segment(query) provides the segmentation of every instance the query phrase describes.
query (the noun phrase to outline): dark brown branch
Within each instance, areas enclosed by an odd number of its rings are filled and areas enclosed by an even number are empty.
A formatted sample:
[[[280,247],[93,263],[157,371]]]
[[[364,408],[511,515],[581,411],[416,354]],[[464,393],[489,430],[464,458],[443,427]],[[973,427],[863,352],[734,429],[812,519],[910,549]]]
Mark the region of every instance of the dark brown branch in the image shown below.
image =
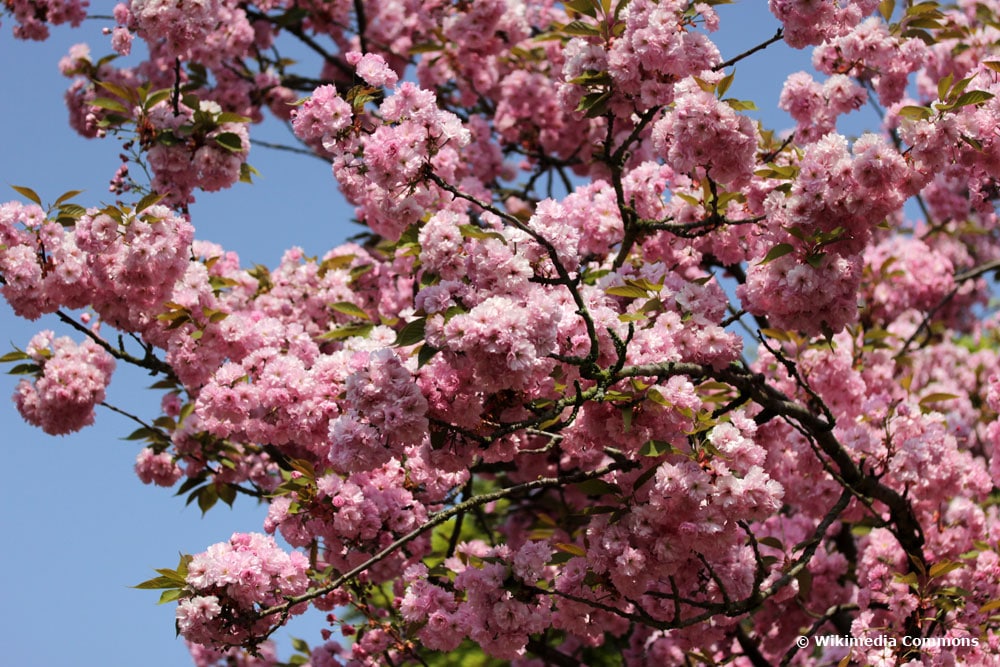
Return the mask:
[[[269,149],[289,152],[308,156],[319,159],[328,164],[329,160],[318,154],[313,151],[303,148],[270,142],[254,138],[251,144]]]
[[[734,64],[747,57],[755,53],[764,49],[783,38],[783,28],[778,28],[776,32],[772,37],[765,41],[736,56],[713,67],[711,71],[719,71]]]
[[[697,238],[708,234],[724,226],[735,225],[755,224],[765,220],[767,216],[758,216],[737,220],[731,220],[719,215],[713,215],[703,219],[688,223],[675,223],[668,221],[638,221],[637,226],[643,230],[660,230],[667,231],[681,238]]]
[[[792,420],[815,440],[820,449],[832,460],[844,485],[854,494],[870,498],[883,504],[888,508],[891,520],[889,528],[907,553],[922,563],[926,563],[923,553],[924,538],[922,529],[906,497],[895,490],[882,484],[876,476],[863,472],[833,433],[833,423],[815,414],[813,410],[790,399],[764,381],[764,377],[736,367],[719,370],[697,364],[672,363],[648,364],[623,368],[617,375],[618,379],[633,377],[649,377],[666,378],[681,374],[693,379],[711,378],[729,384],[744,392],[765,410]]]
[[[900,350],[896,355],[897,358],[904,356],[922,332],[928,329],[934,316],[955,297],[963,283],[980,277],[992,271],[1000,270],[1000,259],[996,259],[954,276],[955,286],[933,307],[927,312],[916,329],[905,342]]]
[[[298,604],[323,596],[352,581],[362,573],[391,555],[411,541],[460,514],[469,512],[484,505],[529,491],[563,486],[600,478],[614,471],[625,468],[616,462],[592,471],[579,472],[560,477],[541,478],[488,493],[478,495],[433,515],[421,525],[402,536],[363,562],[337,577],[329,583],[298,596],[286,598],[286,602],[261,610],[258,614],[259,619],[276,614],[287,614],[289,609]]]
[[[142,358],[135,357],[121,349],[116,348],[85,326],[79,323],[62,311],[57,311],[56,315],[63,322],[86,335],[94,342],[116,359],[149,370],[154,374],[161,373],[172,377],[173,370],[170,366],[151,353],[151,348],[146,348],[146,355]]]
[[[524,232],[545,249],[559,278],[560,283],[568,289],[577,308],[577,313],[584,322],[591,345],[587,357],[565,362],[581,366],[581,372],[586,378],[591,373],[600,353],[598,339],[594,322],[584,301],[576,286],[576,280],[569,273],[563,264],[554,245],[547,239],[516,217],[486,202],[482,202],[443,180],[428,166],[425,172],[426,178],[455,197],[469,202],[497,216],[516,228]]]
[[[765,658],[752,638],[747,635],[741,625],[736,625],[736,638],[742,649],[745,657],[748,659],[753,667],[772,667],[771,663]]]
[[[367,22],[363,0],[354,0],[354,6],[357,23],[357,34],[359,41],[360,52],[364,54],[368,52],[367,42],[365,34],[367,30]]]

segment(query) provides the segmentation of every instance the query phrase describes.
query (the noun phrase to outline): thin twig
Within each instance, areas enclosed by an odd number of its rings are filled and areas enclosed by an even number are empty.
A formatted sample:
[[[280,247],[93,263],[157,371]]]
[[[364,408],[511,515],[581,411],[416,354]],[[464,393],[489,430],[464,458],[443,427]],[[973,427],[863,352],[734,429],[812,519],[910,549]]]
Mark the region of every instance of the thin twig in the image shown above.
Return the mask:
[[[776,32],[771,38],[728,60],[713,67],[711,71],[719,71],[734,64],[747,57],[755,53],[764,49],[783,38],[783,28],[778,28]]]
[[[147,350],[147,354],[142,358],[135,357],[122,350],[114,347],[87,327],[79,323],[61,310],[56,312],[57,317],[65,323],[84,334],[115,358],[124,362],[150,370],[153,374],[160,373],[171,376],[174,369]]]
[[[561,477],[540,478],[493,492],[478,495],[456,505],[432,515],[426,522],[402,536],[363,562],[339,576],[330,583],[301,595],[287,598],[285,602],[262,610],[257,614],[259,618],[285,612],[292,607],[325,595],[351,581],[407,544],[428,531],[460,514],[466,513],[487,504],[528,491],[562,486],[599,478],[626,467],[617,463],[613,463],[595,470],[575,473]]]

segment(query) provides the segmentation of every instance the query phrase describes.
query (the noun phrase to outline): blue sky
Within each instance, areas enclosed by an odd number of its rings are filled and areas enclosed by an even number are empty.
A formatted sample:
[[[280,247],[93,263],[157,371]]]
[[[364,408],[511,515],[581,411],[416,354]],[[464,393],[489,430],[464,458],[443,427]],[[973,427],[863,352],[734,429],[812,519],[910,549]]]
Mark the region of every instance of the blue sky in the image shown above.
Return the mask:
[[[152,568],[174,566],[178,551],[196,553],[238,531],[259,531],[264,511],[240,497],[234,510],[218,505],[205,517],[166,490],[142,485],[131,471],[139,446],[121,439],[134,428],[125,418],[100,410],[96,425],[74,435],[53,438],[23,423],[8,399],[16,384],[15,377],[0,374],[0,448],[7,473],[0,489],[0,529],[5,537],[0,554],[0,588],[5,594],[0,619],[0,641],[4,663],[32,667],[83,665],[164,667],[191,664],[182,642],[173,636],[173,604],[156,606],[157,593],[128,588],[154,575]],[[55,65],[73,43],[88,42],[96,57],[110,51],[101,21],[89,21],[78,30],[58,29],[46,44],[14,41],[9,19],[0,25],[0,196],[0,201],[18,198],[9,185],[31,186],[49,203],[66,190],[85,189],[77,201],[86,206],[112,200],[106,185],[118,166],[116,140],[84,140],[70,130],[62,97],[67,83]],[[360,229],[349,222],[351,212],[337,192],[328,167],[319,161],[256,147],[249,160],[263,174],[253,186],[240,184],[225,193],[200,193],[191,213],[199,237],[237,251],[245,264],[276,265],[284,249],[298,244],[309,254],[321,254]],[[808,56],[778,44],[739,65],[731,95],[755,100],[774,127],[789,126],[773,109],[786,74],[808,66]],[[777,26],[762,0],[746,0],[739,6],[719,7],[726,36],[716,38],[726,59],[771,36]],[[152,382],[145,374],[119,365],[107,400],[138,415],[155,416],[159,396],[141,390]],[[54,320],[28,322],[15,318],[5,303],[0,303],[0,355],[12,344],[22,347],[40,328],[78,337]],[[322,617],[293,623],[291,633],[316,643]],[[279,123],[253,129],[256,137],[286,143],[290,137]],[[111,4],[94,1],[94,13],[110,13]]]

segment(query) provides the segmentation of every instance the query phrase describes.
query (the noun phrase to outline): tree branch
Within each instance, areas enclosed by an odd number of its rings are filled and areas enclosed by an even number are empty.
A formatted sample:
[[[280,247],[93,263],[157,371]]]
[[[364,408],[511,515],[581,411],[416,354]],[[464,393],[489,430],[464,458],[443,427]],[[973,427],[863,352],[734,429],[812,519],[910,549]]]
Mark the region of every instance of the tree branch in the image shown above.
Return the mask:
[[[783,38],[783,28],[778,28],[776,32],[772,37],[765,41],[736,56],[713,67],[711,71],[719,71],[736,63],[755,53],[764,49]]]
[[[94,342],[110,354],[114,358],[136,366],[148,369],[153,374],[161,373],[169,376],[173,376],[173,369],[167,364],[154,355],[150,349],[146,349],[146,355],[142,358],[135,357],[129,354],[122,349],[115,348],[102,338],[85,326],[79,323],[61,310],[56,312],[57,317],[63,322],[86,335]]]
[[[478,495],[431,516],[426,522],[402,536],[363,562],[339,576],[328,584],[298,596],[286,598],[286,602],[258,611],[258,617],[263,618],[275,614],[286,613],[292,606],[318,598],[335,590],[394,553],[400,548],[428,531],[458,515],[490,503],[528,491],[549,488],[553,488],[599,478],[614,471],[626,469],[630,467],[616,462],[591,471],[578,472],[561,477],[541,478],[488,493]],[[638,462],[633,465],[638,468]]]

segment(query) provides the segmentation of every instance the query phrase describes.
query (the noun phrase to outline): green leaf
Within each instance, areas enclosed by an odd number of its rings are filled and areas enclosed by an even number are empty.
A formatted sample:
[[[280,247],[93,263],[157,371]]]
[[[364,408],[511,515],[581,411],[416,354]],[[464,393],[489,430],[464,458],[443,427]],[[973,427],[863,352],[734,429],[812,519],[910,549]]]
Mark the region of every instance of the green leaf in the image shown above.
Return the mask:
[[[983,65],[995,72],[1000,73],[1000,61],[983,61]]]
[[[607,104],[612,95],[611,91],[605,91],[591,93],[584,95],[576,109],[578,111],[584,111],[587,118],[594,118],[604,115],[607,111]]]
[[[881,15],[886,22],[890,21],[895,9],[895,0],[881,0],[878,9]]]
[[[922,17],[910,20],[906,22],[907,32],[914,29],[937,29],[942,27],[940,20],[932,16],[922,16]]]
[[[799,171],[798,167],[793,165],[778,165],[770,162],[765,169],[757,170],[754,175],[764,178],[771,178],[787,180],[795,178]]]
[[[132,587],[132,588],[149,590],[160,589],[174,589],[178,587],[177,578],[163,575],[150,579]]]
[[[821,267],[826,256],[826,253],[822,252],[815,252],[817,253],[812,253],[806,257],[806,262],[813,268],[818,270]]]
[[[624,285],[620,286],[611,287],[605,290],[606,295],[618,296],[632,298],[645,298],[649,296],[648,290],[634,285]]]
[[[157,604],[163,604],[177,600],[184,595],[184,591],[182,588],[166,589],[161,595]]]
[[[218,323],[226,319],[230,314],[220,310],[204,307],[203,308],[203,315],[208,319],[210,323]]]
[[[491,238],[499,240],[506,246],[508,240],[500,233],[493,231],[485,230],[473,224],[463,224],[458,227],[464,238],[469,238],[482,239]]]
[[[757,110],[756,104],[751,100],[740,100],[733,98],[724,99],[723,101],[736,111],[748,111]]]
[[[577,12],[592,17],[596,17],[597,13],[597,9],[595,3],[590,0],[571,0],[564,2],[564,6]]]
[[[962,134],[959,138],[965,143],[974,149],[981,152],[983,149],[983,145],[979,140],[969,136]]]
[[[64,203],[58,206],[59,212],[59,216],[74,219],[74,220],[79,218],[86,214],[86,209],[79,205],[71,203]]]
[[[304,640],[300,638],[292,637],[291,639],[291,643],[294,650],[299,652],[308,654],[311,650],[309,644]]]
[[[934,403],[953,400],[959,398],[959,396],[954,394],[941,392],[934,392],[936,393],[931,393],[921,398],[919,404],[922,408]]]
[[[968,85],[972,81],[972,77],[967,77],[956,82],[948,93],[948,101],[954,102],[962,93],[964,93]]]
[[[161,434],[154,429],[146,427],[139,427],[123,439],[127,441],[144,440],[154,438]]]
[[[572,79],[568,83],[584,86],[592,87],[612,85],[613,81],[609,71],[588,70]]]
[[[582,37],[596,36],[600,36],[600,31],[597,27],[584,22],[580,20],[574,20],[564,26],[561,30],[566,34],[576,36],[584,36]]]
[[[631,432],[632,423],[634,416],[634,406],[628,405],[622,409],[623,424],[624,432],[627,433]]]
[[[329,271],[347,269],[357,256],[353,254],[347,254],[345,255],[339,255],[325,259],[321,263],[319,267],[320,276],[324,276]],[[266,269],[267,267],[260,267]]]
[[[762,545],[777,549],[777,550],[784,551],[784,547],[782,543],[778,538],[771,536],[766,536],[758,540],[758,544]]]
[[[12,185],[11,187],[20,194],[34,203],[40,206],[42,205],[41,199],[35,191],[27,187]]]
[[[20,364],[16,365],[9,370],[8,369],[8,374],[13,375],[30,375],[38,373],[41,371],[41,367],[34,363],[28,363],[24,364]]]
[[[907,9],[906,14],[909,15],[913,15],[934,14],[940,16],[939,7],[939,3],[933,0],[929,0],[917,4]]]
[[[6,363],[10,362],[23,360],[32,358],[26,352],[19,350],[15,350],[4,355],[0,357],[0,363]]]
[[[423,42],[410,46],[407,50],[409,54],[419,54],[435,52],[442,50],[443,45],[437,42],[430,41],[428,42]]]
[[[204,515],[206,513],[217,503],[220,497],[217,489],[214,483],[212,484],[208,484],[200,489],[197,496],[198,505]]]
[[[374,325],[369,323],[351,323],[336,328],[318,336],[318,340],[341,340],[352,337],[367,337],[374,327]]]
[[[422,317],[408,323],[398,332],[394,345],[400,347],[404,347],[416,344],[424,340],[425,334],[426,318]]]
[[[371,318],[368,313],[354,303],[345,301],[332,304],[329,307],[333,310],[356,318],[370,321]]]
[[[224,484],[217,489],[218,498],[224,502],[227,506],[232,507],[237,495],[236,486],[229,484]],[[228,462],[228,459],[223,459],[222,462]]]
[[[717,86],[716,93],[720,99],[730,87],[735,77],[735,70],[721,79]]]
[[[432,359],[440,350],[426,343],[424,343],[419,349],[417,358],[418,360],[418,367],[422,367]]]
[[[299,23],[309,15],[308,11],[300,7],[294,7],[282,14],[271,18],[270,20],[282,27],[290,27]]]
[[[229,151],[235,153],[244,151],[244,149],[241,137],[237,134],[232,132],[223,132],[214,137],[216,144]]]
[[[715,84],[713,84],[705,80],[698,77],[694,77],[694,80],[701,90],[708,93],[714,93],[716,88]]]
[[[245,183],[252,183],[252,176],[260,176],[260,172],[258,170],[247,163],[243,163],[240,167],[240,174],[239,181]]]
[[[646,442],[639,450],[639,455],[647,457],[658,457],[670,453],[676,453],[677,449],[667,442],[651,439]]]
[[[222,112],[216,116],[215,121],[220,124],[227,123],[249,123],[251,118],[230,112]]]
[[[103,109],[118,112],[122,114],[129,114],[129,111],[125,105],[118,101],[110,98],[98,97],[90,101],[89,105]]]
[[[105,81],[95,81],[96,85],[111,93],[116,96],[133,104],[137,104],[139,100],[137,91]]]
[[[170,98],[173,92],[169,89],[162,89],[148,94],[142,104],[142,108],[147,111],[162,102]]]
[[[586,556],[586,550],[582,547],[575,544],[558,542],[552,546],[558,551],[569,554],[573,556],[584,557]]]
[[[157,204],[164,199],[165,195],[154,192],[150,192],[141,198],[135,206],[135,212],[140,213],[150,207]]]
[[[930,567],[928,574],[931,579],[938,578],[958,569],[965,567],[964,563],[951,561],[944,561],[935,564]]]
[[[761,266],[793,252],[796,249],[790,244],[784,242],[773,247],[760,262]]]
[[[957,108],[965,106],[980,104],[993,98],[994,94],[984,91],[977,90],[966,92],[960,95],[951,105],[952,108]]]
[[[995,610],[1000,608],[1000,599],[995,599],[979,607],[978,612],[983,613],[987,613]]]
[[[760,329],[760,333],[768,338],[784,342],[789,342],[791,338],[788,333],[782,330],[771,328]]]
[[[927,120],[933,116],[933,112],[930,108],[923,106],[916,106],[908,105],[899,109],[898,114],[903,117],[913,120]]]
[[[947,99],[947,93],[950,89],[954,80],[954,75],[950,73],[940,79],[937,86],[938,99],[943,100]]]

